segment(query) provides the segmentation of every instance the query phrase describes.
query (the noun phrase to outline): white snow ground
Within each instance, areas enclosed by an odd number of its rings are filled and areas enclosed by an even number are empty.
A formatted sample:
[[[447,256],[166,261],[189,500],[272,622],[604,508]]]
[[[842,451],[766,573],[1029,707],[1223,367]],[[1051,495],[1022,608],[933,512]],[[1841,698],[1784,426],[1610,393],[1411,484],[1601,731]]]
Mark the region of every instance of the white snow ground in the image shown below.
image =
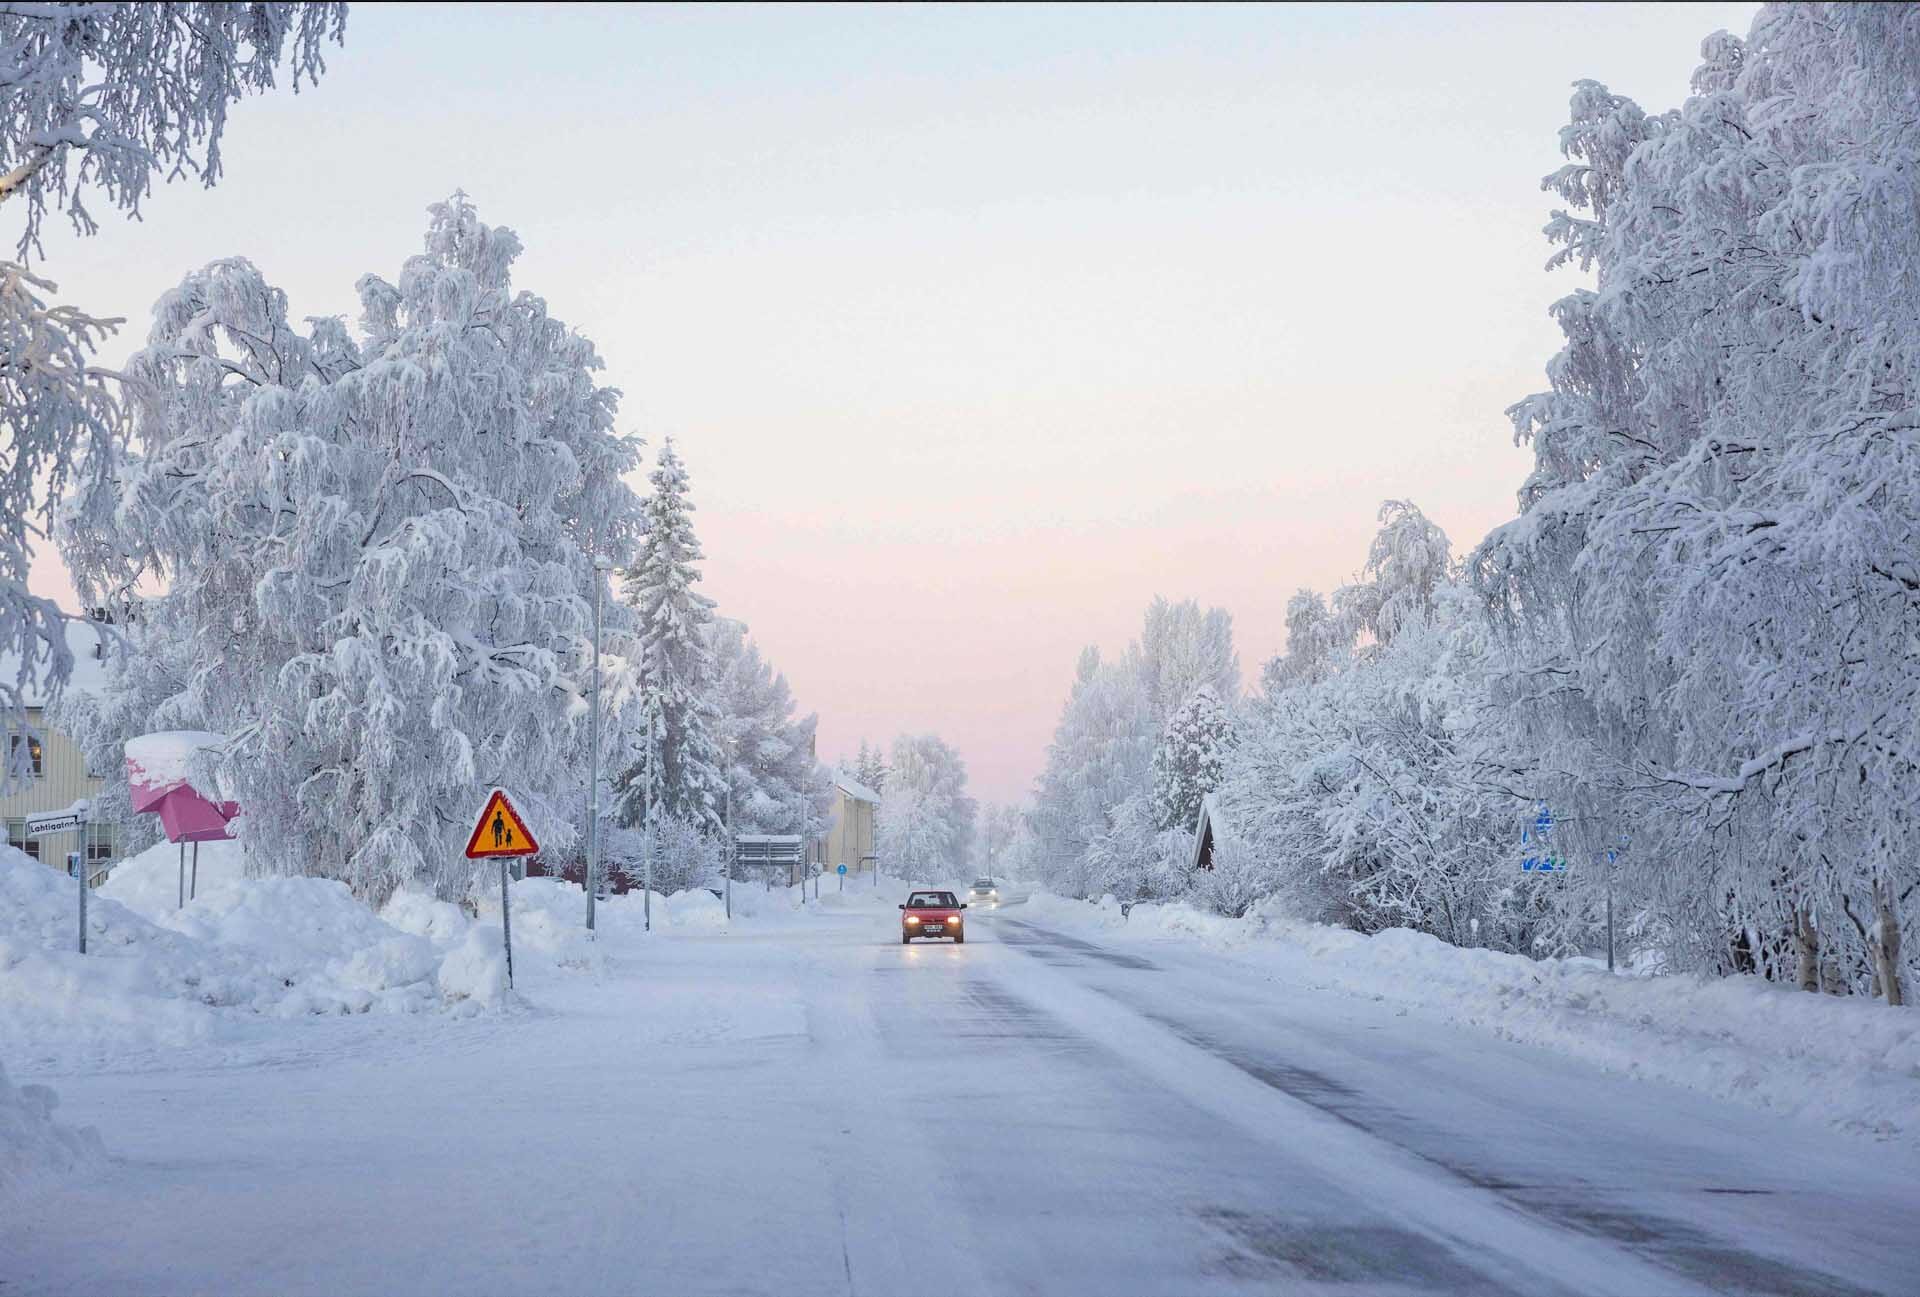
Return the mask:
[[[0,1292],[545,1293],[1679,1293],[1910,1294],[1920,1273],[1920,1156],[1907,1141],[1866,1139],[1600,1067],[1370,996],[1250,969],[1244,953],[1081,928],[1039,906],[975,914],[968,945],[899,945],[894,891],[834,896],[796,913],[783,895],[741,890],[743,917],[729,929],[699,898],[657,899],[655,934],[637,932],[637,897],[603,906],[603,940],[587,948],[564,923],[577,891],[515,909],[517,995],[501,1013],[310,1014],[104,1056],[99,1033],[38,1030],[14,1080],[54,1086],[62,1122],[99,1128],[107,1160],[36,1181],[30,1206],[0,1216]],[[387,922],[449,952],[490,927],[410,901]]]

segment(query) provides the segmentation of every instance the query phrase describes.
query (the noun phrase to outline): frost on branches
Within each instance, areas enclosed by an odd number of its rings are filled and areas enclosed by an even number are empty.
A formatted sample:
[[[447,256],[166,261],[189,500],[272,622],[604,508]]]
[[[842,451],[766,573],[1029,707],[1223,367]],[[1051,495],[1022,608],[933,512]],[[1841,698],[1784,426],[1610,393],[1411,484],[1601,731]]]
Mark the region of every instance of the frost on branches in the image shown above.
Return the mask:
[[[1153,813],[1158,829],[1195,826],[1203,797],[1219,786],[1233,732],[1232,716],[1210,686],[1202,686],[1189,697],[1168,721],[1153,755]]]
[[[976,801],[966,794],[966,767],[959,753],[935,735],[900,736],[892,747],[889,785],[876,817],[877,849],[887,869],[901,877],[933,882],[965,871],[972,850],[977,812]]]
[[[1091,646],[1082,653],[1073,685],[1037,785],[1033,821],[1037,870],[1046,884],[1062,894],[1085,896],[1111,892],[1127,898],[1176,894],[1185,888],[1185,858],[1192,823],[1164,826],[1154,804],[1154,755],[1164,730],[1179,706],[1204,689],[1225,707],[1239,695],[1239,667],[1229,614],[1219,609],[1202,610],[1191,600],[1176,604],[1159,597],[1147,608],[1141,637],[1110,662]]]
[[[1878,992],[1897,1004],[1913,971],[1912,895],[1920,883],[1920,822],[1911,814],[1920,744],[1920,443],[1915,434],[1920,351],[1920,11],[1908,6],[1768,5],[1745,42],[1723,32],[1709,38],[1686,105],[1655,117],[1594,82],[1580,84],[1561,144],[1570,162],[1545,181],[1568,205],[1547,228],[1561,262],[1592,269],[1596,283],[1553,308],[1568,341],[1548,370],[1552,387],[1510,411],[1537,464],[1521,493],[1522,517],[1490,535],[1475,557],[1475,578],[1522,657],[1501,682],[1514,774],[1557,802],[1580,802],[1594,843],[1631,832],[1623,868],[1689,964]]]
[[[368,275],[359,282],[362,338],[330,318],[292,326],[286,297],[245,260],[223,260],[190,275],[157,305],[148,346],[129,365],[143,392],[133,449],[102,501],[81,510],[66,551],[83,590],[94,596],[148,573],[166,589],[134,610],[143,635],[168,645],[180,686],[154,714],[230,736],[206,773],[243,808],[250,867],[341,878],[370,898],[411,882],[456,892],[468,878],[460,850],[481,790],[508,785],[540,838],[563,850],[576,822],[585,743],[593,554],[630,554],[641,524],[639,502],[619,479],[637,464],[637,444],[613,430],[617,393],[598,384],[595,349],[509,280],[521,244],[458,197],[433,207],[424,252],[408,259],[396,284]]]
[[[737,833],[801,834],[810,840],[825,833],[832,794],[832,777],[814,756],[817,716],[796,717],[796,706],[786,679],[766,662],[740,622],[717,617],[707,630],[716,687],[717,721],[714,732],[726,757],[732,830]]]
[[[669,438],[662,447],[650,479],[653,489],[645,504],[645,537],[637,559],[624,575],[623,593],[633,615],[635,644],[630,654],[638,669],[637,711],[628,717],[633,752],[617,780],[617,815],[623,824],[653,826],[670,819],[705,835],[720,829],[726,785],[725,758],[715,737],[720,717],[715,699],[715,665],[707,637],[714,617],[712,601],[696,590],[702,553],[692,527],[688,475]]]
[[[220,146],[230,102],[274,86],[284,57],[292,86],[319,77],[323,42],[342,36],[344,4],[67,4],[13,4],[0,13],[0,83],[6,91],[0,122],[0,209],[21,216],[16,262],[0,260],[0,518],[0,654],[17,662],[11,678],[0,680],[0,751],[24,754],[26,685],[57,701],[72,666],[56,605],[27,592],[31,548],[47,540],[56,505],[67,492],[106,473],[124,426],[113,375],[90,364],[98,344],[120,323],[52,302],[55,285],[21,265],[38,249],[41,225],[49,210],[65,210],[82,235],[99,229],[83,197],[97,189],[111,206],[136,216],[155,175],[197,174],[209,186],[220,176]],[[0,771],[0,791],[18,775],[10,759]]]

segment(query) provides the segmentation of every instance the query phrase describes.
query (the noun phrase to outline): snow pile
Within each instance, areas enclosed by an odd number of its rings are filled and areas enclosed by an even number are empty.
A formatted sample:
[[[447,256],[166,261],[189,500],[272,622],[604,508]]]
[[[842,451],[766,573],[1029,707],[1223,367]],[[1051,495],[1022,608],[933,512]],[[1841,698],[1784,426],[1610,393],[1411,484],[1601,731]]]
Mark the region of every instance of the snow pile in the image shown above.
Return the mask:
[[[155,922],[177,909],[182,883],[180,846],[161,842],[115,866],[106,881],[97,889],[94,895],[112,900]],[[238,886],[245,882],[244,855],[238,841],[211,841],[198,844],[197,866],[193,859],[194,847],[188,845],[185,872],[197,900]]]
[[[1207,948],[1280,981],[1395,1003],[1435,1020],[1482,1028],[1508,1040],[1551,1048],[1618,1073],[1664,1081],[1714,1096],[1880,1138],[1920,1141],[1920,1012],[1856,998],[1809,994],[1750,977],[1614,975],[1590,959],[1540,960],[1484,949],[1463,949],[1406,928],[1371,935],[1299,921],[1271,908],[1232,920],[1180,903],[1134,905],[1124,920],[1110,897],[1095,905],[1037,892],[1019,914],[1052,926],[1088,929],[1117,944],[1183,945]]]
[[[203,844],[199,896],[178,906],[177,848],[163,843],[123,863],[89,899],[87,954],[76,951],[77,898],[74,881],[10,848],[0,847],[0,1051],[30,1060],[54,1055],[96,1057],[228,1039],[250,1021],[321,1014],[416,1013],[453,1005],[464,1011],[501,1002],[504,989],[504,954],[496,977],[491,966],[499,946],[497,902],[490,936],[455,905],[401,893],[379,917],[339,882],[302,877],[244,878],[237,843]],[[516,905],[515,928],[531,955],[568,951],[579,938],[562,930],[559,913]]]
[[[437,964],[437,981],[444,995],[453,1003],[476,1006],[490,1006],[502,1003],[508,992],[507,962],[502,932],[498,928],[486,925],[471,926],[463,937]]]
[[[73,1129],[54,1122],[51,1115],[58,1102],[55,1092],[42,1085],[14,1086],[0,1065],[0,1195],[9,1195],[29,1180],[46,1174],[70,1172],[100,1163],[104,1155],[99,1135],[93,1127]]]
[[[511,931],[516,968],[535,959],[564,968],[593,967],[600,953],[585,929],[585,895],[581,886],[550,877],[531,877],[511,883]],[[477,926],[491,930],[498,945],[501,927],[500,894],[497,885],[481,888],[476,895]],[[610,900],[596,905],[596,929],[604,934],[618,923],[622,906]],[[637,914],[641,894],[633,893],[630,899]],[[656,914],[662,898],[655,897]]]
[[[678,893],[668,899],[666,909],[668,923],[675,928],[698,929],[721,929],[729,925],[724,900],[705,888],[692,888]]]

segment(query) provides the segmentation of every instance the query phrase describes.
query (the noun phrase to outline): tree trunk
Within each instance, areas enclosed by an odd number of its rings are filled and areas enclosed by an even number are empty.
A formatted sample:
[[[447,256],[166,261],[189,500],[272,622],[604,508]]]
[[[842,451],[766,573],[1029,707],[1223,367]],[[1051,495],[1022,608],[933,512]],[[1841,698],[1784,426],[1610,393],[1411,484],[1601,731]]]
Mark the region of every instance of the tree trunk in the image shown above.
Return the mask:
[[[1901,939],[1891,881],[1879,878],[1873,885],[1873,898],[1875,909],[1872,948],[1880,983],[1889,1007],[1904,1005],[1904,990],[1900,978],[1900,953]]]
[[[1819,961],[1820,949],[1819,933],[1806,906],[1799,906],[1794,909],[1792,934],[1798,959],[1797,982],[1801,990],[1818,993],[1820,989]]]

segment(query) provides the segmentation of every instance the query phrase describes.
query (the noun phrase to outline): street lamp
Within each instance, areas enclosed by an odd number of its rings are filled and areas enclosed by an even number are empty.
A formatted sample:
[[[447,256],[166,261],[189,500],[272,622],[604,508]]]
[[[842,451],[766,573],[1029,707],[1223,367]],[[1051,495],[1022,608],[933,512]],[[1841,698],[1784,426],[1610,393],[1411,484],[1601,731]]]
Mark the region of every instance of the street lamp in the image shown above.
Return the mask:
[[[731,822],[732,777],[736,743],[730,736],[722,740],[726,750],[727,764],[724,795],[723,828],[726,854],[725,887],[725,915],[730,924],[731,918],[731,895],[736,847]]]
[[[587,857],[584,877],[586,896],[586,927],[591,935],[594,931],[599,837],[598,832],[598,806],[600,743],[600,704],[601,676],[600,657],[602,592],[611,563],[603,557],[593,559],[592,668],[590,742],[590,770],[587,819]]]

